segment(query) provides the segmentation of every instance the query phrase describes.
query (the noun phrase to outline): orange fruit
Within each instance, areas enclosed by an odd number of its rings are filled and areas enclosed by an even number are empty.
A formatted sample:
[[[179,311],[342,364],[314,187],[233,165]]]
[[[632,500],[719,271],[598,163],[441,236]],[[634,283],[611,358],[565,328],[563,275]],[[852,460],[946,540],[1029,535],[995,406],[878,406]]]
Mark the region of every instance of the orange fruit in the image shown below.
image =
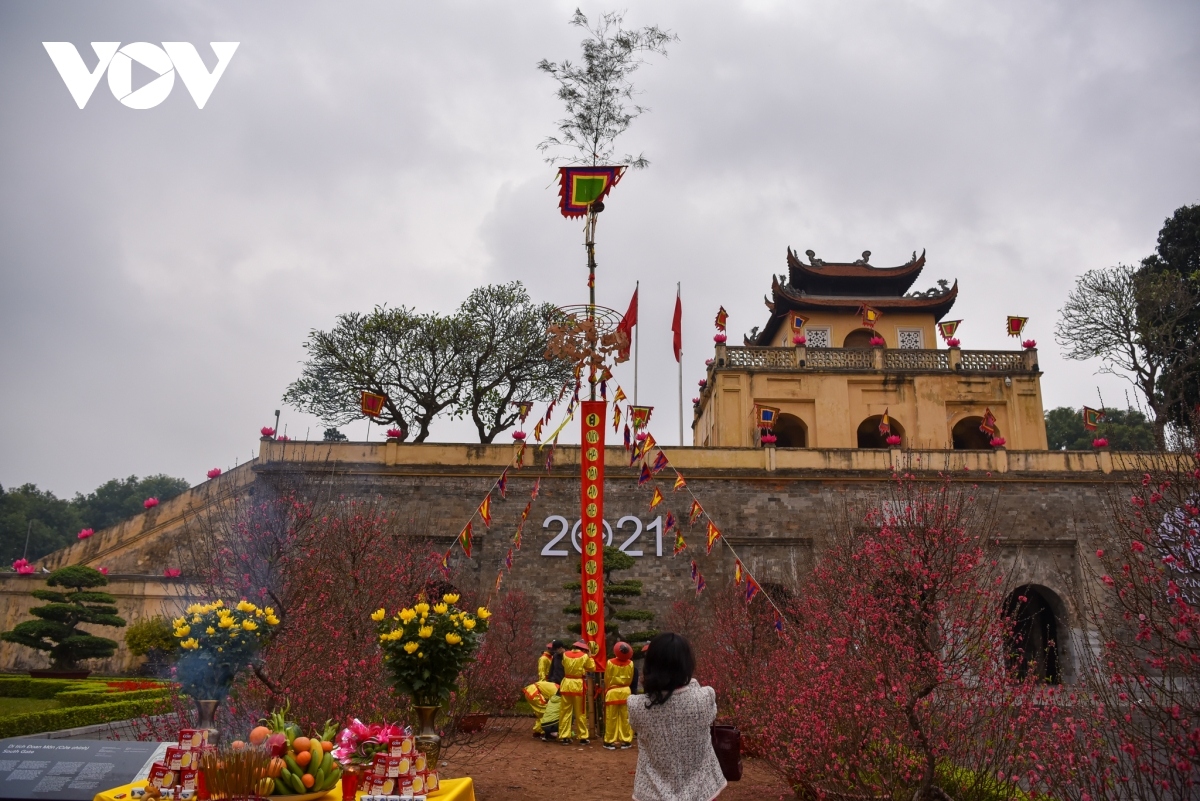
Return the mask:
[[[298,753],[310,750],[311,743],[310,738],[303,736],[299,736],[294,739],[292,743],[293,750]]]
[[[302,767],[307,767],[310,763],[312,756],[310,751],[302,751],[296,754],[295,759],[298,765]]]
[[[324,752],[328,752],[332,751],[333,747],[333,743],[330,741],[322,741],[321,746]]]
[[[314,777],[310,774],[305,773],[301,778],[303,785],[307,788],[311,788],[315,781]]]
[[[245,742],[240,740],[236,740],[231,743],[231,748],[234,750],[242,750],[245,746]]]
[[[262,744],[270,736],[270,730],[265,726],[258,726],[251,730],[248,739],[251,744],[258,745]]]

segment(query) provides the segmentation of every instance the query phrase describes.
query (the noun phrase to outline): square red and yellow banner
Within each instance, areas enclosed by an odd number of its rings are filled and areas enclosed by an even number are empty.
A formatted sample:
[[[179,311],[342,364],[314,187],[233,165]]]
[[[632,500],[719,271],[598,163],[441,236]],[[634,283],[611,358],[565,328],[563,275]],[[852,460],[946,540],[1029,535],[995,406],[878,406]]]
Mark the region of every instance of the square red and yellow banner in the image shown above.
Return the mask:
[[[604,610],[604,579],[603,556],[604,539],[603,516],[605,423],[607,418],[607,403],[603,401],[582,401],[581,406],[581,550],[581,635],[590,647],[599,668],[603,671],[606,652]]]

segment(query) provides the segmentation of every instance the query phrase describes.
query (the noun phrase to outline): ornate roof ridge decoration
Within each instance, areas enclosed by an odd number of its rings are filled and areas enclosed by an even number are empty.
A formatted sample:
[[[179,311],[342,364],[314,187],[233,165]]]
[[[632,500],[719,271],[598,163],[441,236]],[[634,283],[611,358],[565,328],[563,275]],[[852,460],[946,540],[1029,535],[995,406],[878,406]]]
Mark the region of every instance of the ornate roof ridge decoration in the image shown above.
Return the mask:
[[[830,294],[857,292],[873,297],[880,294],[900,296],[904,294],[916,280],[925,265],[926,255],[924,249],[919,257],[914,250],[911,260],[904,264],[894,267],[876,267],[868,263],[872,252],[864,251],[861,258],[853,262],[845,263],[827,262],[816,257],[814,251],[807,249],[808,264],[804,263],[789,246],[787,250],[788,276],[788,286],[804,291],[811,289],[828,291],[833,290]]]

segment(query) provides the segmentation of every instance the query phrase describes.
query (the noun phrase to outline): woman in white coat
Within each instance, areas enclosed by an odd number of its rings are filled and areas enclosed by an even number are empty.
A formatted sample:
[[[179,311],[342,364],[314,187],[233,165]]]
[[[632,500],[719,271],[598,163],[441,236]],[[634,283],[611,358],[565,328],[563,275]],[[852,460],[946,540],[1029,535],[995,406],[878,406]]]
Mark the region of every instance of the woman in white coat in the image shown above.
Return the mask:
[[[633,792],[633,801],[712,801],[727,785],[712,745],[710,728],[718,714],[714,688],[699,685],[692,677],[696,664],[688,641],[676,633],[663,633],[652,639],[645,654],[643,682],[645,694],[628,698],[629,723],[637,735],[638,760]]]

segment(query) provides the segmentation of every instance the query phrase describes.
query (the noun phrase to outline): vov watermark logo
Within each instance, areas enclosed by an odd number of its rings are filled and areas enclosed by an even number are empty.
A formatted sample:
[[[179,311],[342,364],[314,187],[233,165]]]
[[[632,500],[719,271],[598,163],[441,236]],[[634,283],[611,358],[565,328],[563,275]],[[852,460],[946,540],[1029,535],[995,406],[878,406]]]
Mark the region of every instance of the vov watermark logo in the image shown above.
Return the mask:
[[[136,109],[150,109],[162,103],[174,88],[176,71],[199,109],[203,109],[240,43],[236,42],[210,42],[217,59],[216,67],[209,73],[194,45],[187,42],[163,42],[161,47],[147,42],[133,42],[122,47],[120,42],[91,42],[99,62],[93,71],[88,69],[75,46],[68,42],[42,42],[78,107],[83,110],[106,70],[110,91],[125,106]],[[135,90],[132,87],[133,61],[159,75]]]

